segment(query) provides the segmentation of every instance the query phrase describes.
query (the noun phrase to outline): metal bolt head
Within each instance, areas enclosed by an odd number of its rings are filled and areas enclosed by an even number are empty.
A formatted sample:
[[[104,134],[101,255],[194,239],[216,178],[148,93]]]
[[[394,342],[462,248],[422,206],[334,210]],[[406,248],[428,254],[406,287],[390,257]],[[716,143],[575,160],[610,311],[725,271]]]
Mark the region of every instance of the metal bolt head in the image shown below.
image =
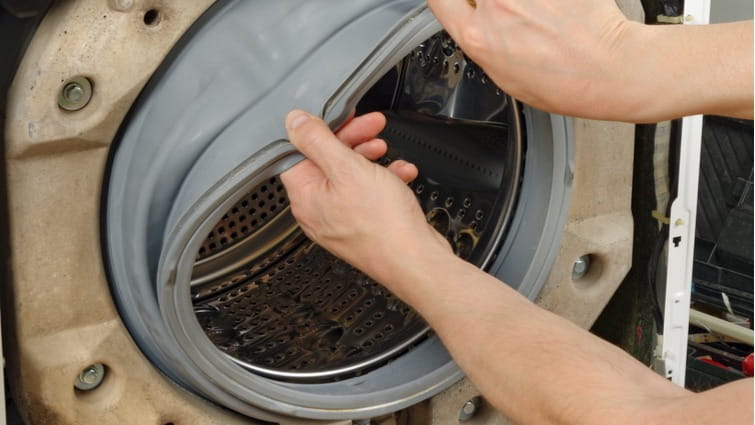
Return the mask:
[[[590,254],[581,256],[575,260],[572,270],[572,280],[576,281],[580,279],[586,275],[589,270],[591,261]]]
[[[126,11],[130,9],[133,5],[134,4],[134,0],[111,0],[110,4],[113,9],[119,11]]]
[[[105,374],[105,367],[100,363],[95,363],[83,369],[77,377],[74,385],[76,389],[84,391],[92,390],[98,387],[103,381]]]
[[[85,94],[82,86],[74,82],[68,84],[64,87],[64,91],[63,95],[66,100],[70,102],[79,102],[83,99]]]
[[[79,76],[73,78],[65,83],[64,84],[58,96],[58,105],[63,109],[69,111],[76,111],[85,107],[91,99],[92,95],[92,83],[85,77]]]
[[[466,421],[471,419],[476,413],[481,403],[481,397],[474,397],[466,402],[462,407],[459,413],[459,421]]]

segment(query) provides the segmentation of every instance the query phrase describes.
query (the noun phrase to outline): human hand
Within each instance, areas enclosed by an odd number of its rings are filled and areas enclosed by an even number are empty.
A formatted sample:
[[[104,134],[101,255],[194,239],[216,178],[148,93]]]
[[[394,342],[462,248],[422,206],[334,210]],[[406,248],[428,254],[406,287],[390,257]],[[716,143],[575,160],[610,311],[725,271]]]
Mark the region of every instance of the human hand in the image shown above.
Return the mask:
[[[385,117],[379,113],[372,113],[353,119],[334,134],[322,120],[302,111],[293,111],[287,116],[286,123],[289,139],[308,159],[280,175],[287,190],[293,214],[308,237],[335,255],[353,265],[381,283],[393,281],[391,274],[413,265],[418,255],[431,255],[438,252],[451,252],[447,241],[429,225],[414,195],[406,184],[417,176],[418,170],[414,165],[402,160],[395,161],[385,168],[371,162],[385,154],[387,147],[386,142],[375,137],[385,127]]]
[[[521,101],[547,111],[590,118],[632,120],[633,100],[638,90],[630,73],[636,73],[638,64],[626,66],[627,53],[624,46],[641,25],[628,21],[616,5],[615,0],[583,0],[575,1],[541,0],[477,0],[475,9],[465,0],[427,0],[428,4],[437,18],[466,54],[480,66],[496,84]]]

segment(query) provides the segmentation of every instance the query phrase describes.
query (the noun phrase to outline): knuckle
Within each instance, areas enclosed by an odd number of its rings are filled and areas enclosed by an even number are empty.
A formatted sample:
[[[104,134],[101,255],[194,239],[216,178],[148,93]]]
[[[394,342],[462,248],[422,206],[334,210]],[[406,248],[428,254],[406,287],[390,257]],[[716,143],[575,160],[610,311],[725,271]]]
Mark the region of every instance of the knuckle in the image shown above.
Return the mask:
[[[298,220],[303,220],[305,216],[304,212],[302,207],[298,201],[297,197],[290,197],[290,206],[291,214]]]
[[[315,127],[314,129],[315,124],[311,120],[303,124],[295,130],[292,136],[293,141],[302,144],[307,144],[312,142],[312,139],[316,136]]]
[[[363,162],[364,158],[360,156],[340,156],[332,159],[332,163],[334,170],[334,177],[341,181],[356,181],[364,172],[361,166]]]
[[[286,191],[289,195],[293,187],[295,187],[295,178],[296,166],[288,170],[287,170],[280,174],[280,179],[283,184]]]
[[[293,198],[295,199],[299,197],[301,192],[300,188],[306,183],[306,170],[304,169],[305,163],[301,163],[288,170],[280,174],[280,179],[283,184],[286,193],[289,199]]]
[[[324,131],[320,124],[315,119],[311,119],[297,128],[292,136],[292,142],[297,145],[311,146],[316,144],[323,139],[323,136],[327,136],[331,133]]]
[[[507,1],[505,0],[490,0],[490,5],[496,9],[505,9],[507,6]]]
[[[469,25],[464,27],[459,30],[458,41],[466,51],[478,54],[487,50],[487,42],[485,33],[478,25]]]
[[[296,199],[291,199],[290,204],[290,209],[291,213],[296,220],[302,228],[307,228],[311,229],[317,226],[313,226],[313,221],[314,223],[316,217],[313,217],[312,209],[308,207],[307,203],[300,202]]]

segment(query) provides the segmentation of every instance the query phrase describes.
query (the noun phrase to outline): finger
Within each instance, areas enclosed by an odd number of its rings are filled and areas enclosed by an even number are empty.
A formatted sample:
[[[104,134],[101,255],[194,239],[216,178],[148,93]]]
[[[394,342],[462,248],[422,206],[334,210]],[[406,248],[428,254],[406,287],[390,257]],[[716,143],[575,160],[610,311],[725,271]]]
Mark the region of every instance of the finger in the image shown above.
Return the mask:
[[[385,116],[379,112],[373,112],[361,116],[354,119],[344,126],[336,133],[337,137],[343,141],[348,147],[354,147],[360,143],[372,140],[385,128],[386,122]]]
[[[342,143],[322,120],[300,110],[296,110],[289,113],[286,119],[286,127],[290,141],[297,149],[320,168],[328,179],[338,176],[342,170],[350,164],[359,160],[359,155]]]
[[[320,183],[325,180],[325,176],[321,170],[310,160],[304,160],[293,167],[280,174],[280,178],[285,187],[289,198],[296,197],[299,192],[312,185]]]
[[[465,0],[427,0],[428,5],[432,11],[436,18],[455,40],[460,33],[460,29],[470,24],[473,15],[476,10]],[[483,0],[477,0],[478,3]]]
[[[418,175],[418,171],[417,167],[413,164],[409,162],[402,160],[396,160],[390,164],[387,168],[393,173],[406,183],[413,181]]]
[[[348,125],[355,117],[356,113],[356,109],[351,109],[351,110],[349,114],[343,124],[335,131],[336,133]]]
[[[354,151],[365,157],[367,159],[371,161],[377,160],[381,157],[386,153],[388,148],[387,144],[384,140],[380,139],[372,139],[372,140],[362,143],[358,145],[354,148]]]

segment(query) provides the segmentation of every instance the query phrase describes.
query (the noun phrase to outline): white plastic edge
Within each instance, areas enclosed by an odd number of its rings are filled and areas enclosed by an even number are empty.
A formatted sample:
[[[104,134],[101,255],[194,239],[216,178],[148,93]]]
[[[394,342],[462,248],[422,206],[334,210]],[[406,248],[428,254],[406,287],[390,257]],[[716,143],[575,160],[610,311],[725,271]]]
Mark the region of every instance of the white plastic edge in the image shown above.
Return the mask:
[[[662,351],[662,357],[665,377],[681,387],[685,386],[685,379],[693,265],[694,259],[694,242],[696,222],[703,116],[698,115],[683,118],[682,123],[678,189],[676,199],[672,202],[669,230],[668,253]],[[683,25],[708,25],[710,14],[710,0],[685,0]]]

